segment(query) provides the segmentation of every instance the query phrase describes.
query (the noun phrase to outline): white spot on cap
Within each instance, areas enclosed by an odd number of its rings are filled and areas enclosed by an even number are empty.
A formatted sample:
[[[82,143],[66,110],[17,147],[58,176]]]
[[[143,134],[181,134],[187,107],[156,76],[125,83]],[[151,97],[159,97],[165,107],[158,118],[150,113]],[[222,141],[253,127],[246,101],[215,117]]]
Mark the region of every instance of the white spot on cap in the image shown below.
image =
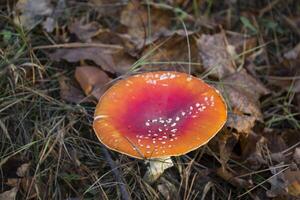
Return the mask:
[[[177,129],[172,129],[171,132],[176,133]],[[172,133],[172,135],[173,135],[173,134]]]

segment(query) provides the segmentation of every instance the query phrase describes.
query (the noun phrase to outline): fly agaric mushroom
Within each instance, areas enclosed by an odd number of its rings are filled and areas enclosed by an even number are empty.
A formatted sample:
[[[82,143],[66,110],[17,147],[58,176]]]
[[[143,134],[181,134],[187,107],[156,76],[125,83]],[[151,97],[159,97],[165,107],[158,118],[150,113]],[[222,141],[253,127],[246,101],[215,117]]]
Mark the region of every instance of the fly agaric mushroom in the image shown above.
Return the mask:
[[[99,140],[108,148],[135,158],[150,160],[149,168],[145,175],[148,181],[152,182],[160,176],[165,169],[172,166],[171,156],[179,156],[187,153],[207,143],[223,126],[227,117],[227,111],[225,102],[217,90],[196,77],[183,73],[167,71],[159,71],[145,73],[134,75],[118,82],[114,85],[103,95],[98,104],[95,111],[93,128]]]

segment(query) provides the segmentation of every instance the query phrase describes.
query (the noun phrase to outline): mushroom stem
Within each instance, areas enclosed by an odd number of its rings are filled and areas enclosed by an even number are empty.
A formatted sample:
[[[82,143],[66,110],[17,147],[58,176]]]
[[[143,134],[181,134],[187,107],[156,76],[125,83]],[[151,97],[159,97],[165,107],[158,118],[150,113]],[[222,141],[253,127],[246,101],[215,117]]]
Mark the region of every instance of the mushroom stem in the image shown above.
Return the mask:
[[[147,182],[149,183],[153,183],[154,182],[161,176],[164,171],[165,170],[173,166],[174,165],[170,157],[166,157],[164,158],[158,158],[149,160],[146,162],[149,162],[149,165],[143,179]]]

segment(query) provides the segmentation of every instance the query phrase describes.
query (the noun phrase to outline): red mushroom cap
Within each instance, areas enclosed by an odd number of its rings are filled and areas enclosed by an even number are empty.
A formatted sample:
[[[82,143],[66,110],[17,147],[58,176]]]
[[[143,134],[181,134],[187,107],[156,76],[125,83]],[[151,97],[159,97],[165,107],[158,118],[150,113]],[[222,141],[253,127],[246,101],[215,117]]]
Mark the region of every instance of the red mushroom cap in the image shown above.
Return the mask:
[[[184,73],[165,71],[159,71],[140,74],[132,76],[118,82],[109,89],[101,98],[96,108],[93,127],[99,140],[109,148],[127,155],[138,158],[157,158],[182,155],[195,149],[207,143],[223,126],[227,117],[227,111],[225,102],[217,90],[196,77]]]

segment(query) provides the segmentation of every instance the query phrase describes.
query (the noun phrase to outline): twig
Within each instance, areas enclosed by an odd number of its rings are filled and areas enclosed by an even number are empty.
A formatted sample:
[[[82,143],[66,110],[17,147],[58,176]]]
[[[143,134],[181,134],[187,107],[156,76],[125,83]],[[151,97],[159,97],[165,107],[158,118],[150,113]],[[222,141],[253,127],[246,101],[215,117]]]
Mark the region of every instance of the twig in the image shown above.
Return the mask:
[[[110,155],[108,151],[104,146],[103,148],[101,148],[108,163],[116,179],[116,180],[119,184],[118,183],[121,192],[121,196],[123,200],[130,200],[131,198],[125,186],[125,184],[121,175],[115,163]]]
[[[83,43],[75,42],[73,43],[58,44],[50,45],[44,45],[33,47],[33,50],[41,49],[45,49],[62,48],[74,48],[91,47],[95,47],[108,48],[123,49],[123,47],[119,45],[104,44],[100,43]]]

